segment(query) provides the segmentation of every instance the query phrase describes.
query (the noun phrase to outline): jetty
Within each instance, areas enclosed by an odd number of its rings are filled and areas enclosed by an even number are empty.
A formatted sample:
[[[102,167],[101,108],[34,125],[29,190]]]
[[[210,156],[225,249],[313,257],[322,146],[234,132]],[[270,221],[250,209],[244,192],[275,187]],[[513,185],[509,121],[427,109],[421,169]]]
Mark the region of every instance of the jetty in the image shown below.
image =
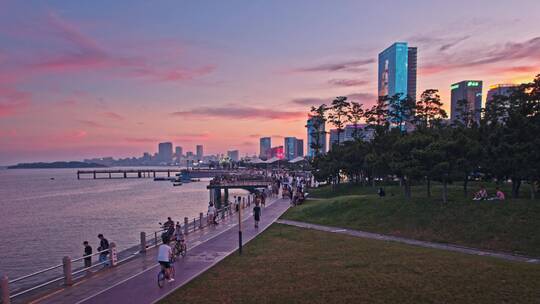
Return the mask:
[[[210,178],[226,174],[230,174],[239,171],[237,170],[209,169],[184,169],[171,167],[171,168],[156,169],[154,168],[120,169],[117,168],[111,169],[77,170],[77,179],[110,179],[125,178],[123,179],[132,178],[144,178],[169,177],[176,175],[181,175],[183,179],[204,178]]]

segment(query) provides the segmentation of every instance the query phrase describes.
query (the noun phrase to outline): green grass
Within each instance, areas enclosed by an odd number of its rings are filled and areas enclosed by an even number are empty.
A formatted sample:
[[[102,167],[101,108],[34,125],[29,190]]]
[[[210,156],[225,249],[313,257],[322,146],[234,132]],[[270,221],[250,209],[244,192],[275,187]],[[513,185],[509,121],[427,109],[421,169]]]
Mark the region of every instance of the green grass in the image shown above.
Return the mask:
[[[276,224],[247,245],[242,256],[233,254],[194,280],[164,299],[161,303],[540,303],[540,265],[511,262],[488,258],[385,242],[292,227]]]
[[[450,203],[442,204],[440,200],[440,189],[435,187],[432,198],[427,198],[424,187],[413,187],[413,197],[408,202],[402,195],[398,186],[386,187],[387,197],[379,198],[373,188],[350,185],[342,185],[333,192],[327,187],[312,189],[310,195],[322,197],[326,199],[308,201],[302,205],[291,209],[282,217],[287,219],[388,234],[429,241],[455,244],[492,250],[503,251],[540,257],[540,200],[519,199],[502,201],[475,201],[463,198],[461,187],[456,185],[450,187]]]

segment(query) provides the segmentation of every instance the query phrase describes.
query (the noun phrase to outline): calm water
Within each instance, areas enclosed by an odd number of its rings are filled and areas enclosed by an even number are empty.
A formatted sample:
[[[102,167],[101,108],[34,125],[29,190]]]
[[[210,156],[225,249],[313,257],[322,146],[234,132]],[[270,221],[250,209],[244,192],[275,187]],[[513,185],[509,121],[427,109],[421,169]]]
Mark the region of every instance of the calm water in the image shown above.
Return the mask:
[[[120,249],[138,244],[140,231],[155,231],[158,227],[158,222],[163,222],[168,215],[179,222],[186,216],[191,219],[207,209],[208,199],[207,181],[189,183],[179,187],[173,187],[172,183],[163,181],[155,182],[151,179],[76,180],[75,169],[50,169],[4,170],[0,169],[0,273],[5,273],[12,278],[60,263],[63,256],[80,257],[83,249],[82,242],[87,239],[93,248],[97,249],[99,242],[96,235],[102,232],[109,241],[115,241]]]

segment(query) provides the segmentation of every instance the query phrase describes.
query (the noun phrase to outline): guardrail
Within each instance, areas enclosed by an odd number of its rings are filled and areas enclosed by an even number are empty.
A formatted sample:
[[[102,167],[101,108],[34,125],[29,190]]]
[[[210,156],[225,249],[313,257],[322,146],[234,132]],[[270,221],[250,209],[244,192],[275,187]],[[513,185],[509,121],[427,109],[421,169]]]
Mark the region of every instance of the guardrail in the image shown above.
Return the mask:
[[[150,233],[140,232],[140,244],[129,247],[119,253],[115,242],[110,242],[110,248],[73,259],[68,256],[63,257],[62,263],[10,280],[6,275],[0,277],[1,301],[2,304],[9,304],[12,299],[35,291],[41,288],[63,281],[62,285],[71,286],[75,280],[79,279],[90,273],[101,265],[105,268],[110,265],[112,267],[145,253],[149,249],[156,247],[162,244],[161,235],[165,230],[161,229]],[[191,220],[187,217],[184,218],[184,223],[180,225],[186,235],[213,225],[213,220],[209,215],[201,212],[198,217]],[[222,221],[226,218],[231,216],[237,212],[239,207],[243,209],[249,207],[253,202],[253,197],[250,195],[246,197],[242,197],[240,204],[237,202],[230,202],[224,207],[216,211],[215,217],[217,222]],[[86,259],[102,254],[106,256],[105,260],[91,265],[90,267],[77,267],[74,271],[72,268],[74,263],[82,262]],[[31,281],[25,285],[21,283],[25,281]],[[43,278],[40,280],[35,278],[39,276]]]

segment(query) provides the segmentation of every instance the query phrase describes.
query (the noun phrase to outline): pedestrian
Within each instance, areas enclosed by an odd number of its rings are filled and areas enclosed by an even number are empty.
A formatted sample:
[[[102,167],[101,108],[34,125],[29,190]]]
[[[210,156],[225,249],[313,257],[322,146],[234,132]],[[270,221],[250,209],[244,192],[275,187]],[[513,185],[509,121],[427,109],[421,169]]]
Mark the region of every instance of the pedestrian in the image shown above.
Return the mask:
[[[255,228],[257,228],[259,227],[259,223],[261,214],[261,206],[260,208],[259,204],[255,204],[255,207],[253,208],[253,212],[255,224]]]
[[[212,224],[216,225],[219,223],[216,220],[217,215],[216,214],[216,209],[213,204],[214,203],[210,203],[208,210],[208,218],[211,219],[212,223]]]
[[[84,247],[84,255],[83,253],[84,259],[84,267],[87,268],[91,266],[91,262],[92,258],[91,259],[92,251],[92,247],[90,246],[88,241],[84,241],[83,243]]]
[[[101,263],[105,263],[102,265],[107,266],[109,266],[107,257],[109,252],[108,250],[109,248],[109,243],[107,239],[105,238],[104,238],[103,234],[98,234],[98,238],[100,239],[100,245],[98,248],[98,252],[100,252],[99,257],[99,262]]]

